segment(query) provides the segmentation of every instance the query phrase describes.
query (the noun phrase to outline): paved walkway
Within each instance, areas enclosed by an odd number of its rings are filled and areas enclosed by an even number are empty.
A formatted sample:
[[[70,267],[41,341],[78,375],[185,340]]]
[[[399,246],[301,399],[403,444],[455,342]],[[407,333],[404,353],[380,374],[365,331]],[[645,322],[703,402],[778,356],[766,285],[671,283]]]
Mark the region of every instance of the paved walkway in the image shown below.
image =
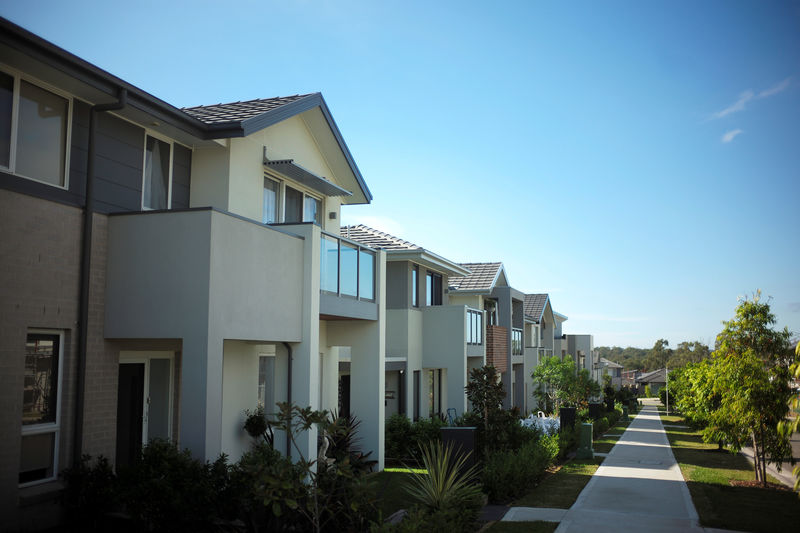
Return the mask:
[[[591,531],[592,533],[617,532],[629,529],[643,529],[653,533],[664,533],[694,531],[714,531],[699,526],[697,513],[691,500],[688,489],[673,455],[657,410],[656,402],[648,402],[632,422],[569,510],[512,508],[504,516],[503,521],[526,521],[543,520],[561,522],[556,533],[567,533]]]

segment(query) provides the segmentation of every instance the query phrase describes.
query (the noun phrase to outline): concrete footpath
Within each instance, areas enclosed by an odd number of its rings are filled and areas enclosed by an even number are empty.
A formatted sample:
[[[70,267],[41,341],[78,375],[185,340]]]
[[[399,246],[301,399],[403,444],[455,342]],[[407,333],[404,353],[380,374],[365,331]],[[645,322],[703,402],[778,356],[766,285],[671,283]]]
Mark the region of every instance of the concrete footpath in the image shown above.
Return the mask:
[[[510,508],[502,521],[560,521],[556,533],[574,533],[590,531],[594,533],[617,532],[633,528],[646,530],[650,533],[664,533],[694,531],[716,531],[699,527],[698,517],[687,487],[669,444],[656,407],[658,400],[646,404],[623,434],[569,510],[522,508]]]

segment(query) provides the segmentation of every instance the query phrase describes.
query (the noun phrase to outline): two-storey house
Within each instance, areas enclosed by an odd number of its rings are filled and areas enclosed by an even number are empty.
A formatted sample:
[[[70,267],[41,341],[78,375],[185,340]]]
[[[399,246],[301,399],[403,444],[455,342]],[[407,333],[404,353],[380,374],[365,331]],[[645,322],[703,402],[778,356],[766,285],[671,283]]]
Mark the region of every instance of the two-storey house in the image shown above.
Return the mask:
[[[339,222],[342,205],[370,203],[372,196],[320,93],[179,109],[0,18],[0,225],[4,230],[0,245],[0,368],[0,515],[9,528],[33,529],[47,525],[54,515],[58,473],[85,453],[105,455],[118,465],[130,462],[150,438],[170,438],[203,460],[225,452],[235,461],[252,442],[243,431],[244,411],[263,403],[269,413],[277,400],[331,410],[346,404],[361,421],[362,446],[382,465],[385,375],[385,253],[340,237]],[[339,358],[348,360],[350,377],[360,384],[341,396]],[[300,446],[306,454],[316,454],[317,436],[313,429],[302,436]],[[275,446],[287,452],[287,440],[278,435]]]
[[[484,311],[482,306],[473,307],[453,302],[447,288],[452,277],[462,277],[471,274],[467,268],[417,245],[364,225],[342,227],[342,235],[372,248],[386,251],[386,386],[385,397],[386,417],[399,413],[415,420],[421,417],[444,415],[452,408],[459,416],[468,408],[464,389],[471,369],[482,366],[485,360],[484,325]]]

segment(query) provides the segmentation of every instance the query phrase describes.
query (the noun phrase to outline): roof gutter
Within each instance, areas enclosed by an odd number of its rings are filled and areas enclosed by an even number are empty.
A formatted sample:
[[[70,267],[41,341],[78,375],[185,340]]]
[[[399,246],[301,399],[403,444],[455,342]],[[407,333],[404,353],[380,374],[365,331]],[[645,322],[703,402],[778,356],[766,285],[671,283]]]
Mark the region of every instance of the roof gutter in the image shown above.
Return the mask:
[[[122,87],[118,89],[118,98],[116,102],[95,105],[90,108],[89,127],[88,154],[82,244],[79,315],[78,344],[76,386],[76,411],[73,447],[73,465],[79,464],[82,456],[82,447],[85,397],[85,380],[88,338],[89,298],[91,271],[92,237],[94,206],[94,199],[93,195],[94,183],[96,121],[95,117],[97,113],[123,109],[127,104],[128,93],[126,88]]]

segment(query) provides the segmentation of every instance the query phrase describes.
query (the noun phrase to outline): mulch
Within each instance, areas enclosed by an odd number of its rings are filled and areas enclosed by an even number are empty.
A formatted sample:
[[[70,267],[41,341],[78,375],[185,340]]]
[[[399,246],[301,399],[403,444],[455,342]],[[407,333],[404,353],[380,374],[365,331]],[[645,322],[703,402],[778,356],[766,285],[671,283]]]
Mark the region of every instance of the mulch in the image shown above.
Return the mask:
[[[730,486],[753,488],[763,489],[768,490],[787,491],[791,492],[790,488],[780,484],[772,483],[768,482],[766,487],[763,486],[762,482],[753,480],[746,481],[738,480],[730,480]]]

